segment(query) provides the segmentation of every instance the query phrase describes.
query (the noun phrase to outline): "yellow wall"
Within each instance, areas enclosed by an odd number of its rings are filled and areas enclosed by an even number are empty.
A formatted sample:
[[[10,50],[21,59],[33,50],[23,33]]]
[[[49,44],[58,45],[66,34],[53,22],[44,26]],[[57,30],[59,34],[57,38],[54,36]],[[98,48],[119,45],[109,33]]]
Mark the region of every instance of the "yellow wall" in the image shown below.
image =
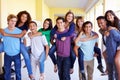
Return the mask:
[[[4,28],[8,25],[6,24],[7,22],[7,16],[10,14],[15,14],[15,15],[20,11],[24,10],[28,11],[31,15],[31,16],[34,20],[36,17],[36,9],[34,8],[36,8],[35,4],[36,6],[36,1],[34,0],[1,0],[1,17],[2,15],[1,20],[1,24],[2,22],[1,27]]]

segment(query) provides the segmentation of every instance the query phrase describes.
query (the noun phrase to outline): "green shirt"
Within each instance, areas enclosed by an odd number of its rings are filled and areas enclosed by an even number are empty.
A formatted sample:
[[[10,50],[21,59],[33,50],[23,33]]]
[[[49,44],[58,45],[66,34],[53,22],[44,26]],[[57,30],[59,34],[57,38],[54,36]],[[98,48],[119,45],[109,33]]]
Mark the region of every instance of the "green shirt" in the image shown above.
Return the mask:
[[[50,34],[51,30],[43,30],[43,28],[41,28],[37,31],[40,32],[41,32],[43,36],[44,34],[46,38],[49,46],[50,46]]]

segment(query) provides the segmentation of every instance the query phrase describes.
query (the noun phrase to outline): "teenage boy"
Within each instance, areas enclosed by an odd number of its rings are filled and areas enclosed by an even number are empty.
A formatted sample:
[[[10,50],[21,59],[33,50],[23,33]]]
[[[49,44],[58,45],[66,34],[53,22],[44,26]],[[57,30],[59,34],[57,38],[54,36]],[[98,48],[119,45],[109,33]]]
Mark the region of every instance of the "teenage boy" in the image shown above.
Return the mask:
[[[58,70],[59,80],[70,80],[70,72],[69,74],[70,68],[70,64],[71,66],[70,61],[70,50],[71,40],[72,36],[69,36],[65,38],[64,41],[58,39],[54,39],[56,40],[56,44],[57,52],[56,50],[57,56],[57,62]],[[67,32],[69,30],[65,29],[64,25],[65,27],[65,22],[64,18],[60,17],[59,16],[56,20],[56,22],[58,29],[56,32],[58,34],[62,34]]]
[[[21,80],[21,66],[20,53],[19,55],[20,51],[20,39],[19,38],[11,37],[4,36],[0,35],[0,38],[4,39],[3,40],[3,45],[4,45],[3,49],[5,53],[4,58],[4,63],[5,75],[4,76],[5,80],[11,80],[11,66],[12,60],[14,62],[15,66],[16,80]],[[7,17],[8,27],[4,29],[5,32],[11,34],[20,34],[22,31],[16,27],[15,26],[17,21],[17,17],[15,15],[11,14]]]
[[[97,43],[97,38],[87,41],[83,42],[79,41],[78,44],[77,42],[74,48],[75,53],[78,58],[79,53],[78,55],[78,48],[80,47],[84,54],[84,62],[85,76],[87,75],[86,79],[87,77],[87,80],[93,80],[93,76],[94,66],[94,48],[96,41]],[[83,25],[82,30],[83,28],[83,33],[81,37],[79,38],[85,38],[93,36],[94,34],[92,30],[92,23],[90,21],[86,21]]]
[[[120,39],[120,32],[116,30],[109,26],[108,27],[104,16],[100,16],[98,17],[97,18],[97,22],[100,29],[101,30],[99,30],[103,37],[103,43],[105,44],[106,48],[106,59],[108,74],[108,80],[114,80],[114,79],[118,80],[118,77],[117,72],[115,66],[114,60],[118,45],[119,45]]]

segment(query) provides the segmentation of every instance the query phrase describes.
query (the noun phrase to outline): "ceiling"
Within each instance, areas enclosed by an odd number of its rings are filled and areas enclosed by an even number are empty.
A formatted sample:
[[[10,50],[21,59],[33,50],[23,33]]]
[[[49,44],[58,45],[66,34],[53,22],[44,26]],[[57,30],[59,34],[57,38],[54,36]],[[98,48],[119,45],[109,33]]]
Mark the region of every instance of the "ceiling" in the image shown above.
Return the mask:
[[[44,0],[46,4],[50,7],[63,8],[76,8],[85,9],[83,10],[87,11],[98,1],[100,0]]]

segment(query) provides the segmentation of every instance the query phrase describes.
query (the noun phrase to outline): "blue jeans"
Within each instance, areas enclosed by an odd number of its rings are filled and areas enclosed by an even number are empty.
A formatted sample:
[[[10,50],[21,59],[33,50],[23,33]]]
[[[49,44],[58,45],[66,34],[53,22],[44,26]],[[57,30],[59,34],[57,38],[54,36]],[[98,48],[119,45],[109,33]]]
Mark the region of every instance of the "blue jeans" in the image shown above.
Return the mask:
[[[75,59],[76,61],[76,56],[73,49],[73,47],[75,46],[71,45],[70,54],[70,58],[71,64],[70,68],[73,68],[74,67]]]
[[[70,80],[70,76],[69,72],[70,68],[70,57],[63,57],[57,56],[57,62],[58,70],[59,80]]]
[[[40,55],[39,64],[40,73],[44,73],[44,62],[46,59],[46,53],[44,52]]]
[[[79,47],[78,52],[78,62],[79,64],[80,72],[83,71],[84,71],[84,53],[83,52]],[[98,64],[102,64],[101,57],[101,52],[100,48],[99,48],[95,46],[94,48],[94,52],[99,55],[97,57]]]
[[[108,70],[108,80],[118,80],[118,76],[116,75],[118,75],[116,70],[115,65],[114,63],[108,63],[107,61],[108,68],[107,66]]]
[[[32,73],[31,63],[28,51],[27,50],[27,49],[23,43],[21,43],[20,46],[20,50],[24,58],[25,62],[28,72],[29,75],[33,74]]]
[[[54,65],[58,64],[57,63],[56,58],[54,52],[55,54],[56,48],[56,43],[54,43],[50,49],[49,51],[49,55]],[[71,67],[69,68],[73,68],[74,67],[74,63],[76,59],[75,53],[74,53],[73,49],[73,45],[71,45],[70,54]]]
[[[54,65],[58,64],[57,63],[56,58],[54,52],[55,54],[56,48],[56,43],[54,43],[50,49],[49,51],[49,55]]]
[[[21,65],[20,54],[13,56],[8,56],[5,52],[4,59],[4,63],[5,75],[4,76],[5,80],[11,80],[11,64],[13,60],[15,65],[15,66],[16,80],[21,80]]]
[[[94,48],[94,52],[98,55],[97,58],[98,64],[102,64],[101,56],[101,52],[100,47],[99,49],[96,45]]]

